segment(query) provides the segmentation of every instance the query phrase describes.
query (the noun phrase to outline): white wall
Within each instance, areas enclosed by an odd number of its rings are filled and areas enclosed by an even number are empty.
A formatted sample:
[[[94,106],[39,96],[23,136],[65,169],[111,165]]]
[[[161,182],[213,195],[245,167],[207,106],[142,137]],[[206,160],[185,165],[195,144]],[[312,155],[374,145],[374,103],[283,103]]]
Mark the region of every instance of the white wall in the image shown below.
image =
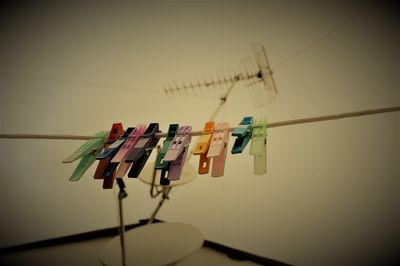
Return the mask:
[[[1,57],[1,133],[34,133],[91,135],[100,130],[107,130],[113,122],[123,122],[125,127],[142,123],[159,122],[164,132],[170,123],[190,124],[200,130],[218,103],[218,93],[204,91],[195,96],[167,96],[162,93],[162,83],[234,69],[242,58],[251,55],[250,43],[259,42],[265,44],[272,66],[276,66],[275,77],[280,92],[276,100],[260,108],[254,108],[247,87],[237,87],[216,120],[236,124],[247,114],[275,121],[389,106],[399,105],[399,55],[398,20],[389,5],[363,2],[345,3],[299,2],[205,1],[130,3],[110,4],[89,1],[80,3],[27,4],[4,6]],[[372,265],[394,258],[398,232],[399,192],[398,164],[399,152],[398,135],[399,114],[392,113],[351,119],[270,129],[268,135],[268,173],[264,176],[252,176],[252,158],[247,154],[228,156],[225,176],[217,179],[201,175],[191,183],[173,190],[170,200],[160,212],[159,219],[191,223],[201,229],[207,239],[263,256],[299,265]],[[68,177],[76,165],[64,165],[60,162],[83,142],[79,141],[18,140],[1,139],[1,165],[0,208],[1,212],[0,247],[8,246],[98,229],[117,225],[115,193],[101,189],[101,182],[91,179],[95,166],[77,183],[68,182]],[[148,196],[148,187],[139,181],[125,178],[129,195],[125,204],[127,223],[135,223],[139,218],[147,218],[157,203]],[[332,30],[331,34],[285,64],[280,64]],[[193,156],[190,162],[196,166],[198,158]]]

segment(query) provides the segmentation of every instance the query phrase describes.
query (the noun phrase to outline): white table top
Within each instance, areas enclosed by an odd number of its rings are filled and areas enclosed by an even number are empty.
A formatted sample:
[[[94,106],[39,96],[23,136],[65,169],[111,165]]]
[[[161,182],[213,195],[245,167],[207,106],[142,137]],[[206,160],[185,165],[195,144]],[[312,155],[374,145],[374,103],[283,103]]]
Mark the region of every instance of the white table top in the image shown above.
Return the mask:
[[[174,223],[157,223],[141,226],[125,232],[126,260],[127,266],[131,265],[140,266],[158,266],[176,263],[186,258],[202,246],[204,239],[200,231],[196,228],[190,225],[181,223]],[[101,255],[101,260],[104,265],[109,266],[122,266],[122,256],[119,236],[112,239],[105,247]]]

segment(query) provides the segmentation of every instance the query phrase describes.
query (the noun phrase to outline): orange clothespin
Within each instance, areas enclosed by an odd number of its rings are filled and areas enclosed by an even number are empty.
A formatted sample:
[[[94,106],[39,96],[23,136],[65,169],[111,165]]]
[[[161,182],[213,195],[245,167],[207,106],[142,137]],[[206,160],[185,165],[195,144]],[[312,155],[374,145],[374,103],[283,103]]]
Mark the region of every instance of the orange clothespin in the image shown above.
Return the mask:
[[[214,135],[213,135],[207,155],[208,158],[213,158],[213,163],[211,177],[218,177],[223,176],[224,172],[225,162],[229,137],[229,125],[226,121],[221,123],[218,123],[215,129]]]
[[[214,132],[215,124],[213,121],[208,121],[210,122],[206,122],[203,130],[202,134],[197,141],[195,148],[193,152],[194,155],[200,155],[198,174],[207,174],[209,171],[210,158],[207,157],[207,152],[209,148],[213,133]]]

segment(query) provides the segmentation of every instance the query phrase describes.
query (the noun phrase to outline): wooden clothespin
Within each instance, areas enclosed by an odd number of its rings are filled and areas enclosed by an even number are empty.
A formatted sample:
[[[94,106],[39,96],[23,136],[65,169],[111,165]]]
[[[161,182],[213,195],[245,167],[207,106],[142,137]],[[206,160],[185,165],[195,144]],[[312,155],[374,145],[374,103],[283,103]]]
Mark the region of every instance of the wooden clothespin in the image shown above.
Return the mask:
[[[168,161],[164,161],[164,158],[174,138],[177,133],[179,128],[179,124],[171,124],[169,127],[166,139],[164,140],[163,145],[158,155],[157,156],[155,164],[155,169],[157,170],[161,170],[160,184],[163,185],[169,185],[169,181],[165,177],[166,173],[168,172],[170,167],[170,163]]]
[[[112,159],[111,162],[118,163],[119,163],[118,170],[117,168],[116,174],[116,178],[122,178],[126,174],[130,167],[131,167],[132,163],[128,163],[124,161],[127,156],[132,150],[143,134],[146,130],[147,126],[143,124],[139,124],[134,131],[132,131],[128,138],[118,152]]]
[[[101,131],[96,133],[94,138],[86,142],[82,145],[69,156],[63,160],[63,163],[70,163],[80,158],[81,159],[77,166],[72,174],[69,179],[71,181],[78,181],[81,177],[86,171],[96,160],[96,156],[100,154],[105,145],[108,132],[106,131]]]
[[[252,125],[252,136],[250,150],[250,154],[254,156],[254,175],[262,175],[266,173],[266,134],[267,122],[264,120],[256,120]]]
[[[174,138],[170,146],[164,157],[164,162],[170,163],[167,180],[160,179],[161,185],[165,184],[168,185],[170,180],[179,180],[185,161],[187,154],[188,148],[191,141],[191,136],[192,126],[183,126],[179,128],[177,135]]]
[[[223,176],[224,172],[225,162],[227,152],[227,148],[229,139],[229,125],[226,121],[221,123],[218,123],[215,129],[214,135],[213,135],[207,155],[208,158],[213,158],[212,172],[211,175],[213,177],[218,177]]]
[[[232,135],[237,137],[232,148],[231,152],[232,154],[241,153],[245,148],[248,142],[250,141],[252,133],[252,129],[251,125],[253,122],[253,117],[244,117],[242,121],[240,123],[238,127],[234,128]]]
[[[131,168],[128,174],[128,178],[129,177],[137,178],[142,170],[150,155],[152,151],[156,146],[160,138],[155,135],[159,132],[159,123],[151,123],[146,130],[134,147],[130,153],[126,157],[125,161],[129,163],[133,163]]]
[[[212,121],[208,122],[206,122],[203,130],[202,134],[197,141],[196,146],[193,152],[194,155],[200,155],[199,165],[198,172],[200,174],[207,174],[209,171],[210,158],[207,157],[207,153],[211,141],[215,126],[215,123]]]
[[[116,162],[112,162],[112,158],[116,155],[119,150],[123,145],[128,138],[129,136],[135,129],[134,127],[129,127],[124,133],[121,137],[108,147],[103,153],[99,155],[96,159],[104,160],[107,159],[108,163],[104,171],[103,176],[104,181],[103,182],[103,189],[112,189],[113,187],[116,176],[116,169],[120,163]]]
[[[106,145],[104,149],[105,150],[114,142],[119,139],[124,132],[123,128],[122,123],[114,123],[108,135]],[[110,160],[110,158],[105,158],[107,159],[100,160],[97,166],[94,176],[95,179],[103,179],[104,177],[104,172]]]

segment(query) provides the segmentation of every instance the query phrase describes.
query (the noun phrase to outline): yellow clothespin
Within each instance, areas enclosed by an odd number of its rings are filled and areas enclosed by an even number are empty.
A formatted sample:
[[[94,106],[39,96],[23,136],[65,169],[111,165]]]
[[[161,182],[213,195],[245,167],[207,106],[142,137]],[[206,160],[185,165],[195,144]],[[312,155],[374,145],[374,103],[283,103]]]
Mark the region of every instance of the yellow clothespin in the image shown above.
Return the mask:
[[[207,157],[207,152],[209,148],[213,133],[214,132],[215,124],[213,121],[208,121],[210,122],[206,122],[203,130],[202,134],[197,141],[195,148],[193,152],[194,155],[200,155],[198,174],[207,174],[209,171],[210,162],[210,158]]]
[[[250,154],[254,156],[254,175],[262,175],[266,173],[266,130],[267,124],[266,120],[256,120],[252,125],[252,136],[250,150]]]

